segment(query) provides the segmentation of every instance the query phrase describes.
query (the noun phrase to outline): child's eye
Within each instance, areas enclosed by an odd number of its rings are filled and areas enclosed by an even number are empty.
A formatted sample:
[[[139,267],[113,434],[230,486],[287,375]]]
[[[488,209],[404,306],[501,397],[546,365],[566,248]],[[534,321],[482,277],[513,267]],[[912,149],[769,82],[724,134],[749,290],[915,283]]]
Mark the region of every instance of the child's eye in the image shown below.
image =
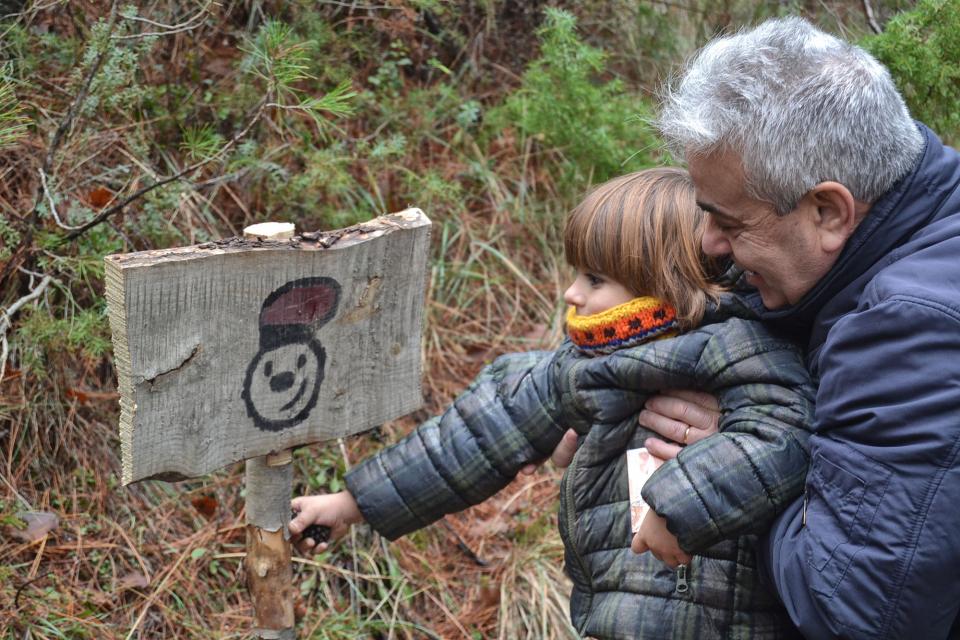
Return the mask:
[[[599,276],[590,273],[586,273],[585,275],[591,287],[596,287],[602,285],[604,282],[603,278]]]

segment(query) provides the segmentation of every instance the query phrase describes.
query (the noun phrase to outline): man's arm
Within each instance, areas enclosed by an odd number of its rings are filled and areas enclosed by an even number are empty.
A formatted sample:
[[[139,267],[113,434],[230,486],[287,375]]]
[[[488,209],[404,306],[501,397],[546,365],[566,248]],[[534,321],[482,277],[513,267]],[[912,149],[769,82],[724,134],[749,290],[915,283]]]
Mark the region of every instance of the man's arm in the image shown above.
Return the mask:
[[[654,473],[643,489],[643,497],[659,515],[665,517],[684,550],[698,553],[723,540],[765,530],[802,490],[808,459],[807,443],[813,419],[814,389],[799,352],[787,342],[776,340],[754,322],[729,321],[707,345],[696,369],[696,379],[702,388],[716,393],[723,411],[720,421],[720,433],[688,446]]]
[[[816,433],[811,439],[811,464],[803,498],[777,519],[760,554],[793,621],[807,638],[946,638],[960,606],[960,467],[960,315],[956,310],[910,299],[897,299],[845,317],[834,326],[820,357],[821,382],[817,399]]]

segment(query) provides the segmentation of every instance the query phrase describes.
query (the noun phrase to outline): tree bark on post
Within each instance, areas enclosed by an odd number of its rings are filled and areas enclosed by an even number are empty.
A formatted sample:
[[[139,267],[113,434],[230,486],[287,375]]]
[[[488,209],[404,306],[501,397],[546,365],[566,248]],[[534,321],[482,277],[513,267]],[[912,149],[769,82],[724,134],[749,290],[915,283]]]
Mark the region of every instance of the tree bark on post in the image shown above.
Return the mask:
[[[291,640],[295,639],[293,601],[291,547],[287,525],[290,518],[289,504],[292,489],[293,467],[289,457],[286,463],[270,466],[267,455],[247,460],[245,477],[246,495],[247,551],[245,564],[248,585],[255,611],[255,637],[267,640]]]
[[[246,514],[247,532],[245,565],[247,576],[247,584],[255,610],[255,623],[254,636],[266,640],[293,640],[295,636],[295,622],[293,606],[292,569],[292,549],[287,525],[291,514],[289,505],[293,478],[292,451],[286,450],[279,453],[249,459],[245,461]],[[244,237],[251,239],[279,240],[294,237],[294,225],[281,223],[261,223],[244,229]]]

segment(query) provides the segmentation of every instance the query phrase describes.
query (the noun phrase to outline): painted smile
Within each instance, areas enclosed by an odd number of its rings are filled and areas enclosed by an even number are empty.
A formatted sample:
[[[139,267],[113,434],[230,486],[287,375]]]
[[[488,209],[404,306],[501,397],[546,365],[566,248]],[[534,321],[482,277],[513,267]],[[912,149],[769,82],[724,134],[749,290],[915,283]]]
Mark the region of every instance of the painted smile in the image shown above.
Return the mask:
[[[285,411],[294,406],[300,399],[303,395],[305,391],[307,380],[303,379],[297,392],[291,400],[280,408],[280,412]]]

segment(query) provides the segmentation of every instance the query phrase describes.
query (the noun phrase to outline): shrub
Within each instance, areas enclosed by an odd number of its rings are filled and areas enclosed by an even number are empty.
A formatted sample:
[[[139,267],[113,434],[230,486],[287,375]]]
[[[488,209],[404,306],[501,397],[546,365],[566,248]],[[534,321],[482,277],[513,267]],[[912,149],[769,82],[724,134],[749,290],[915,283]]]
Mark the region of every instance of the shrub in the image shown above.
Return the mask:
[[[960,141],[960,0],[921,0],[914,9],[900,14],[890,20],[882,34],[864,39],[862,44],[890,70],[913,115],[938,132],[947,143],[954,144]]]
[[[522,84],[491,117],[492,126],[514,126],[526,137],[532,137],[548,147],[556,148],[562,155],[561,163],[576,183],[586,180],[596,182],[652,164],[650,150],[656,146],[655,139],[644,119],[652,112],[648,102],[638,95],[631,95],[620,80],[602,80],[606,57],[603,51],[585,44],[576,32],[576,19],[570,12],[548,8],[544,25],[538,31],[541,47],[540,56],[531,63],[523,75]]]

